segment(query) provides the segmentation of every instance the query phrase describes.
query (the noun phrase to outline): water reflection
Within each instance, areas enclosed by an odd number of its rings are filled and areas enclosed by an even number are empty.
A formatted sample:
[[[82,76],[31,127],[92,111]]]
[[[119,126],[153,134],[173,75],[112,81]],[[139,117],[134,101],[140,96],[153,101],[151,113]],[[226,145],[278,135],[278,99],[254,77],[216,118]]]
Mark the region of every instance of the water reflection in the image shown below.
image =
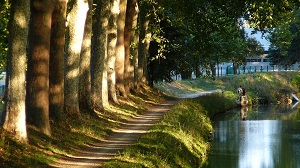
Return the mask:
[[[208,167],[212,167],[217,168],[222,167],[259,168],[271,168],[275,167],[292,168],[300,167],[300,128],[299,113],[298,109],[289,109],[293,111],[286,111],[286,109],[273,106],[274,107],[259,107],[240,109],[234,112],[230,112],[225,115],[218,116],[218,120],[214,124],[215,131],[213,135],[212,148],[208,161]]]
[[[281,128],[277,128],[282,125],[276,122],[268,121],[259,122],[255,121],[253,122],[247,122],[242,124],[243,132],[238,133],[245,135],[239,136],[240,140],[239,153],[239,167],[253,167],[257,168],[262,167],[274,167],[274,160],[272,152],[277,157],[280,145],[278,140],[276,140],[281,138],[279,137],[275,137],[281,134],[280,132]],[[252,140],[256,138],[258,140]]]
[[[294,107],[291,105],[282,106],[278,105],[271,105],[267,106],[255,106],[243,107],[235,109],[232,110],[218,115],[213,118],[214,121],[222,121],[227,120],[225,121],[232,120],[300,120],[300,115],[299,111],[300,105]]]
[[[247,116],[248,108],[249,107],[241,107],[240,114],[241,117],[243,121],[245,121]]]
[[[276,167],[300,167],[300,122],[298,121],[261,120],[263,121],[218,121],[215,126],[215,131],[213,135],[212,150],[208,160],[209,164],[209,167],[223,167],[260,168],[265,167],[269,168]]]

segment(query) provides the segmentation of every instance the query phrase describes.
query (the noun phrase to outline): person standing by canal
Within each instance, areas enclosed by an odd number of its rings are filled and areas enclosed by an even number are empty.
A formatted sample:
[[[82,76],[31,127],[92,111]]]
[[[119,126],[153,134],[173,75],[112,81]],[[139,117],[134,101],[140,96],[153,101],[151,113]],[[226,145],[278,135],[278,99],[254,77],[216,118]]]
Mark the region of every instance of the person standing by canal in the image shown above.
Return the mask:
[[[241,86],[239,86],[239,88],[237,90],[237,94],[241,94],[243,90]]]
[[[239,88],[237,90],[238,97],[241,102],[241,98],[243,91],[243,90],[242,86],[239,86]]]
[[[242,88],[242,95],[245,96],[246,96],[246,92],[245,88]]]

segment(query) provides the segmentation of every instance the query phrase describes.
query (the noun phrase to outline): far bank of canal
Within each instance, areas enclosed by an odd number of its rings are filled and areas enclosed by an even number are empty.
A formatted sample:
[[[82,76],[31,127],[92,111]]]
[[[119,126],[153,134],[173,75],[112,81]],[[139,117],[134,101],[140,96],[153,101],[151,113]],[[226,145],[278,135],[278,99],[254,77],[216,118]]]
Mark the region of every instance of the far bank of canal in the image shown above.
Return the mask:
[[[261,106],[235,109],[219,116],[215,119],[212,146],[208,161],[208,167],[214,168],[221,167],[226,167],[230,168],[234,167],[239,168],[261,168],[265,167],[272,168],[274,167],[279,168],[295,168],[300,167],[300,120],[299,104],[295,107],[289,106],[284,106],[271,105],[267,106]]]

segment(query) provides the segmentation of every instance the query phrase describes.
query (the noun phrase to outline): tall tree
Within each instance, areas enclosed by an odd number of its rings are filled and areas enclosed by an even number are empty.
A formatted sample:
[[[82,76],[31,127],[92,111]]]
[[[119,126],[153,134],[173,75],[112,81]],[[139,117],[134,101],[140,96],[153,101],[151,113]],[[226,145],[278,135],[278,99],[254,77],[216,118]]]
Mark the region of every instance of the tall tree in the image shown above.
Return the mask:
[[[80,58],[80,69],[79,90],[79,103],[80,111],[91,113],[92,111],[91,89],[91,77],[90,73],[91,55],[91,48],[92,28],[93,0],[88,0],[89,8],[85,25],[84,37],[83,40],[81,53]]]
[[[124,62],[125,56],[124,37],[124,32],[126,13],[126,6],[127,0],[120,0],[120,12],[118,16],[117,23],[117,35],[116,54],[116,62],[115,66],[116,76],[116,86],[120,94],[126,98],[127,97],[127,93],[125,92],[124,79]]]
[[[138,20],[139,26],[139,44],[138,49],[139,47],[138,56],[138,80],[139,85],[142,84],[146,84],[147,80],[146,81],[147,76],[147,72],[148,54],[150,43],[151,36],[151,32],[149,30],[149,25],[150,21],[148,17],[148,12],[146,4],[141,1],[139,1],[139,6],[144,10],[140,10],[139,15],[139,22]]]
[[[50,117],[58,121],[62,119],[64,112],[64,62],[65,32],[66,20],[67,0],[55,0],[54,10],[52,14],[51,36],[50,53],[50,75],[49,88],[50,86],[49,95],[49,103]]]
[[[27,77],[26,80],[26,105],[27,121],[31,124],[35,125],[39,129],[45,134],[50,135],[51,131],[49,121],[49,70],[50,48],[51,24],[52,13],[54,8],[53,0],[46,0],[40,1],[30,0],[30,9],[31,11],[29,28],[28,55]]]
[[[119,1],[117,0],[113,0],[112,2],[111,9],[111,13],[109,18],[108,27],[108,34],[107,39],[108,43],[107,52],[108,60],[107,58],[108,72],[108,86],[109,92],[108,92],[111,99],[116,103],[118,103],[118,101],[116,93],[116,74],[115,70],[116,52],[117,32],[117,19],[119,12]]]
[[[130,58],[131,54],[130,50],[131,44],[131,39],[133,23],[135,14],[136,14],[136,10],[137,0],[128,0],[127,4],[126,17],[125,26],[124,37],[125,55],[125,60],[124,64],[125,70],[124,74],[125,80],[125,87],[127,95],[130,91],[130,88],[134,86],[130,86],[131,81],[134,81],[130,72],[132,68],[131,69]]]
[[[81,48],[83,40],[84,30],[85,24],[88,8],[88,2],[85,0],[75,0],[71,10],[68,16],[68,29],[66,38],[67,42],[65,62],[65,81],[64,94],[65,102],[64,100],[65,106],[64,104],[65,112],[69,115],[80,115],[79,106],[79,68]]]
[[[138,89],[138,53],[139,39],[138,22],[138,14],[139,12],[138,3],[137,2],[135,8],[135,12],[134,16],[132,29],[133,29],[132,41],[132,45],[131,49],[132,49],[133,60],[134,70],[133,74],[134,78],[134,88],[137,89]]]
[[[5,108],[4,106],[6,116],[5,121],[3,127],[6,131],[10,132],[11,136],[21,142],[27,142],[26,118],[25,105],[25,95],[26,87],[25,89],[26,67],[26,50],[28,34],[28,28],[30,13],[30,4],[29,0],[16,0],[11,2],[11,7],[9,27],[9,38],[8,46],[9,46],[7,59],[6,80],[6,91]]]
[[[108,19],[110,15],[110,7],[111,5],[109,1],[105,0],[98,0],[95,12],[95,17],[93,23],[93,27],[92,46],[91,69],[91,74],[92,96],[92,101],[94,110],[98,111],[109,105],[108,99],[107,78],[107,39]]]

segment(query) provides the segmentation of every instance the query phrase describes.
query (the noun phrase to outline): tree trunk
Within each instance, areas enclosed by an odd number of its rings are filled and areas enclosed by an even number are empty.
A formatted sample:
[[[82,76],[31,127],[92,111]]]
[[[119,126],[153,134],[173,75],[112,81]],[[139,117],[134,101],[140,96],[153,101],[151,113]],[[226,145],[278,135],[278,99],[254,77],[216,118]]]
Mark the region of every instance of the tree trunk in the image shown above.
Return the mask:
[[[135,9],[137,1],[135,0],[128,0],[127,4],[126,17],[125,27],[124,36],[125,54],[125,70],[124,74],[125,80],[125,89],[127,94],[131,93],[130,92],[130,88],[134,86],[130,86],[131,81],[133,81],[133,78],[131,74],[131,69],[134,69],[131,67],[130,60],[130,51],[131,37],[133,24],[133,20],[136,12]]]
[[[97,0],[97,6],[95,12],[95,20],[93,25],[92,48],[91,74],[92,94],[92,101],[94,110],[98,111],[109,105],[108,101],[107,78],[107,36],[108,20],[110,13],[110,2],[106,0],[101,0],[103,1]]]
[[[238,65],[233,61],[233,74],[237,74],[237,69]]]
[[[133,74],[134,78],[134,87],[135,89],[139,89],[138,86],[138,54],[139,38],[138,23],[138,15],[139,11],[138,7],[138,3],[136,3],[135,12],[134,16],[132,29],[134,30],[133,33],[134,31],[132,38],[132,50],[133,60],[134,70]]]
[[[210,63],[211,76],[212,75],[214,77],[216,77],[216,69],[215,65],[217,64],[214,63]]]
[[[50,53],[50,78],[49,85],[50,89],[49,96],[49,103],[50,117],[56,121],[60,122],[59,121],[63,120],[64,111],[64,58],[65,36],[66,13],[67,5],[67,0],[55,0],[54,12],[52,14],[51,36]]]
[[[87,13],[88,9],[88,3],[84,0],[75,0],[72,9],[69,14],[68,19],[68,27],[67,36],[66,41],[67,39],[67,44],[65,66],[65,87],[64,91],[65,97],[64,106],[66,114],[70,116],[75,115],[80,115],[79,106],[79,66],[80,60],[81,46],[83,41],[84,27]]]
[[[108,41],[108,46],[107,50],[108,60],[108,83],[109,95],[113,102],[118,103],[117,97],[116,94],[116,76],[115,71],[116,51],[117,31],[117,19],[119,12],[119,4],[118,0],[113,0],[113,2],[111,8],[111,13],[109,18],[108,27],[108,37],[107,35]]]
[[[91,90],[91,77],[90,72],[91,50],[91,46],[92,26],[92,18],[93,0],[88,0],[89,8],[87,15],[87,19],[85,25],[84,38],[83,40],[81,53],[80,60],[80,69],[79,90],[79,103],[80,111],[91,113],[92,113],[92,109]]]
[[[138,80],[140,84],[146,84],[147,80],[147,65],[148,61],[147,58],[149,54],[149,50],[151,34],[152,33],[148,32],[149,20],[147,17],[147,12],[142,10],[141,12],[140,10],[139,21],[140,32],[139,41],[139,61]]]
[[[124,34],[125,20],[126,6],[127,0],[120,0],[120,13],[117,20],[117,35],[116,54],[116,66],[115,64],[116,72],[116,86],[121,96],[125,97],[126,98],[127,97],[127,93],[125,92],[124,79],[124,61],[125,57],[124,38]]]
[[[43,1],[31,1],[31,12],[29,28],[29,39],[28,44],[29,50],[27,71],[26,90],[26,108],[27,118],[29,123],[34,125],[47,135],[50,135],[51,133],[49,121],[49,69],[50,47],[51,25],[51,21],[53,9],[53,0],[45,0]]]
[[[10,132],[11,136],[17,140],[25,143],[27,142],[27,138],[25,106],[25,95],[26,87],[25,89],[26,67],[26,50],[28,34],[28,25],[30,14],[30,5],[29,0],[15,0],[11,2],[11,7],[9,27],[8,48],[7,66],[6,75],[6,97],[5,104],[4,108],[5,120],[3,127],[6,131]]]
[[[201,76],[200,68],[200,64],[198,60],[199,60],[198,57],[194,57],[195,63],[194,62],[195,66],[194,64],[195,68],[194,70],[196,78],[200,78]]]

